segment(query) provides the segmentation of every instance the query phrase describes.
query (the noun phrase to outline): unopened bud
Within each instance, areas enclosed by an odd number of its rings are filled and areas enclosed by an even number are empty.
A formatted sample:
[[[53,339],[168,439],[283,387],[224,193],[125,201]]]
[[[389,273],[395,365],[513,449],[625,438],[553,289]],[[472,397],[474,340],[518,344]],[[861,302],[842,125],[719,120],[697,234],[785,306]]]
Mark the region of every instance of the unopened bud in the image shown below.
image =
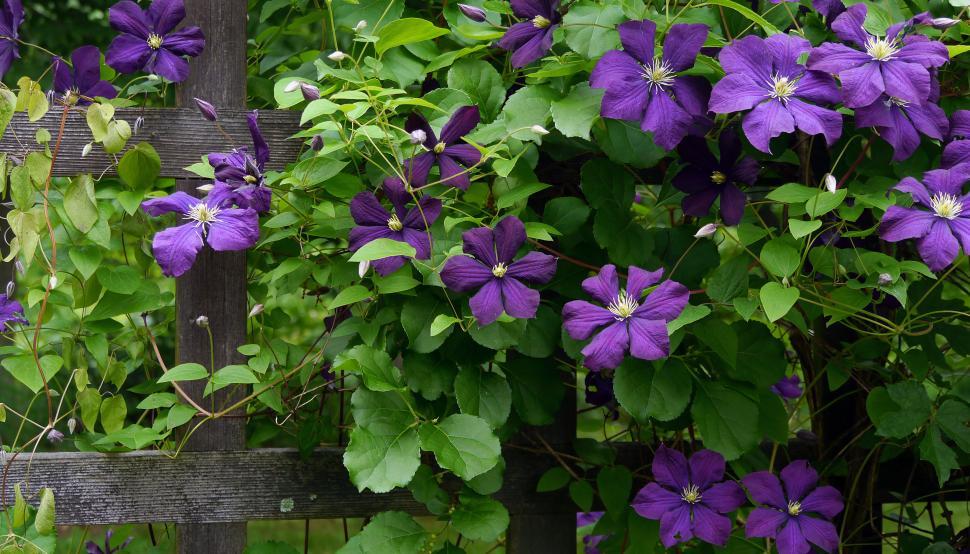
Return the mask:
[[[145,120],[143,116],[140,116],[135,119],[135,121],[133,129],[133,134],[137,135],[139,131],[140,131],[144,124]]]
[[[634,203],[637,204],[641,204],[643,201],[643,197],[639,192],[635,192],[634,199]]]
[[[826,174],[823,180],[825,188],[828,192],[832,193],[836,192],[838,183],[835,178],[832,174]]]
[[[90,143],[85,144],[83,148],[82,149],[81,156],[82,158],[86,157],[92,152],[93,148],[93,143],[89,142]]]
[[[323,136],[321,134],[317,134],[311,139],[311,143],[310,145],[312,150],[316,152],[320,151],[324,148],[325,144]]]
[[[301,92],[305,100],[310,101],[316,100],[320,98],[320,93],[318,88],[308,83],[301,83],[300,86]]]
[[[929,21],[929,23],[932,27],[939,30],[944,30],[957,25],[961,22],[955,19],[947,18],[934,18]]]
[[[529,129],[534,133],[540,135],[545,135],[549,134],[549,131],[543,127],[539,125],[534,125]]]
[[[705,238],[713,236],[716,232],[718,228],[718,225],[714,223],[708,223],[700,228],[694,235],[695,238]]]
[[[337,50],[327,56],[331,61],[339,62],[347,58],[347,55],[341,51]]]
[[[463,15],[469,19],[476,22],[486,22],[487,14],[483,9],[465,4],[458,4],[458,8]]]
[[[53,445],[58,445],[63,441],[64,437],[63,433],[60,432],[55,429],[51,429],[48,433],[46,437],[47,441]]]
[[[359,263],[358,270],[358,274],[360,278],[364,277],[370,268],[371,262],[366,260]]]
[[[59,281],[56,275],[51,275],[49,281],[49,288],[52,290],[57,287]]]
[[[207,193],[213,190],[214,186],[214,185],[210,183],[210,184],[201,185],[197,187],[196,186],[196,190],[203,193]]]
[[[72,417],[68,419],[67,424],[68,429],[70,434],[74,435],[77,425],[77,419]]]
[[[250,318],[254,317],[260,314],[264,311],[264,305],[262,304],[257,304],[253,306],[248,315],[249,319]]]
[[[149,74],[147,77],[147,79],[153,81],[157,81],[161,80],[161,77],[159,75],[155,74]]]
[[[216,108],[211,103],[196,97],[194,100],[200,113],[204,119],[214,122],[218,120],[218,114]]]
[[[368,24],[366,20],[361,20],[355,25],[354,30],[357,33],[359,33],[365,29],[368,25]]]
[[[790,286],[790,282],[787,276],[785,278],[784,276],[781,283],[786,288]]]
[[[209,328],[209,318],[204,315],[200,315],[192,321],[197,326],[201,328]]]
[[[291,93],[296,91],[301,86],[301,82],[297,80],[293,80],[284,87],[284,92]]]
[[[881,273],[878,277],[878,284],[881,286],[887,286],[892,284],[893,280],[892,276],[887,273]]]
[[[424,143],[427,139],[427,135],[425,131],[420,129],[416,129],[410,133],[410,143],[415,145]]]
[[[5,291],[6,296],[9,298],[13,296],[15,289],[15,282],[11,281],[7,283]]]
[[[15,267],[17,271],[20,275],[24,275],[26,271],[25,267],[21,260],[16,260],[15,263]]]

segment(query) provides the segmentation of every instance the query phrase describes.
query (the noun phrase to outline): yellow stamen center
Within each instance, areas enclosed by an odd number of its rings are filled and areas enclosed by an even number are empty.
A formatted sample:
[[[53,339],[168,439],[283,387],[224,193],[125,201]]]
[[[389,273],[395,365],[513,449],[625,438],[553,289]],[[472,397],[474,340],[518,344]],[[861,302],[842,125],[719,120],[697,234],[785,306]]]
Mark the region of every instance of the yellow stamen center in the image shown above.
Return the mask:
[[[164,38],[160,35],[155,33],[150,33],[147,39],[147,43],[152,50],[157,50],[161,47],[164,42]]]
[[[787,509],[788,513],[792,516],[797,516],[802,512],[802,508],[800,502],[796,501],[789,501]]]
[[[614,314],[614,318],[618,321],[623,321],[630,317],[639,306],[638,301],[631,296],[629,296],[625,290],[620,290],[615,300],[607,307],[610,312]]]
[[[210,206],[203,202],[199,202],[191,207],[185,215],[185,219],[187,219],[196,221],[196,227],[219,222],[218,215],[221,210],[220,208],[214,206]]]
[[[872,59],[879,61],[890,61],[898,51],[899,47],[896,39],[879,38],[871,37],[865,42],[865,49]]]
[[[492,273],[495,277],[500,278],[504,277],[509,268],[503,263],[499,263],[492,267]]]
[[[688,484],[688,486],[683,488],[681,496],[684,501],[694,505],[702,499],[702,495],[699,489],[696,485],[692,484]]]
[[[400,220],[396,214],[392,214],[390,218],[387,221],[387,227],[393,231],[401,231],[403,228],[403,224]]]
[[[258,179],[255,176],[247,174],[243,178],[244,181],[250,184],[252,184],[256,183]]]
[[[931,206],[936,216],[950,220],[957,218],[962,213],[963,205],[959,198],[954,195],[946,193],[938,193],[931,198]]]
[[[438,142],[433,148],[434,153],[439,154],[443,153],[447,145],[443,142]]]
[[[660,58],[655,58],[652,64],[644,65],[643,68],[642,77],[648,82],[651,87],[656,87],[660,89],[671,86],[674,81],[675,73],[669,64]]]
[[[532,23],[535,28],[542,29],[549,27],[551,25],[552,21],[545,17],[540,15],[536,15],[532,20]]]
[[[787,103],[796,90],[797,80],[791,80],[787,77],[778,75],[777,74],[772,77],[771,86],[771,91],[768,95],[772,98],[781,100],[783,103]]]
[[[715,184],[720,185],[724,184],[727,180],[727,176],[722,172],[718,171],[713,171],[709,179]]]

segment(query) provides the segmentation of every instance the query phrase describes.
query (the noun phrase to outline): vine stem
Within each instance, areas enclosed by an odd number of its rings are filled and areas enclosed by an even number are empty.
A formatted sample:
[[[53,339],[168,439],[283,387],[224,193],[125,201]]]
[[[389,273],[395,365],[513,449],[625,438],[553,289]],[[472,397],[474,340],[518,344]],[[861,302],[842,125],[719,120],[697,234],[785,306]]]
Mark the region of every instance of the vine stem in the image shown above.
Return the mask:
[[[141,314],[149,340],[155,354],[157,360],[164,373],[168,373],[168,369],[161,354],[155,339],[148,324],[147,318],[147,314]],[[212,417],[213,413],[207,410],[201,406],[188,395],[181,387],[177,381],[172,381],[173,388],[178,392],[180,397],[206,417]]]

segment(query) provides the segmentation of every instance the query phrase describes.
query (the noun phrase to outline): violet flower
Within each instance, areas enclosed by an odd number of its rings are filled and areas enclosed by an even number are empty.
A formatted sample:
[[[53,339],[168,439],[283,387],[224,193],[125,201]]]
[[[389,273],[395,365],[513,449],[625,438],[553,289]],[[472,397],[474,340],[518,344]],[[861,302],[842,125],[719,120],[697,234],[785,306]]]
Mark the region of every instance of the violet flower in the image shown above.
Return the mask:
[[[166,276],[177,277],[185,273],[192,267],[199,251],[207,244],[215,251],[236,251],[251,248],[259,239],[258,213],[252,209],[226,208],[208,198],[200,199],[183,192],[177,192],[166,197],[148,200],[142,203],[141,208],[151,216],[159,216],[173,211],[189,222],[156,233],[153,242],[153,254]]]
[[[840,95],[832,77],[821,72],[807,70],[798,61],[799,56],[811,49],[811,44],[803,38],[785,34],[776,34],[766,39],[750,35],[735,41],[722,49],[719,59],[727,75],[716,84],[711,94],[710,110],[716,113],[730,113],[752,109],[744,118],[742,127],[751,144],[763,152],[770,154],[770,140],[782,134],[794,132],[796,128],[810,135],[822,134],[830,146],[840,137],[842,130],[842,117],[838,112],[816,105],[838,103]]]
[[[648,484],[640,490],[631,505],[638,514],[645,518],[660,521],[660,536],[662,544],[668,549],[679,543],[689,542],[694,537],[711,544],[725,546],[731,531],[731,520],[724,515],[738,509],[746,500],[743,490],[735,481],[724,480],[725,460],[721,455],[710,450],[701,450],[692,455],[689,462],[682,453],[662,445],[655,453],[652,463],[652,470],[655,481]]]
[[[573,340],[585,340],[598,333],[582,351],[585,358],[584,365],[591,370],[612,369],[620,364],[628,351],[636,358],[654,360],[668,357],[670,348],[667,323],[679,316],[689,301],[689,291],[683,284],[668,280],[662,283],[641,301],[642,293],[661,279],[663,268],[652,272],[630,265],[626,289],[620,289],[616,267],[611,264],[603,267],[598,275],[584,280],[582,286],[585,291],[606,307],[579,300],[568,302],[563,309],[563,325]]]
[[[255,158],[244,147],[227,154],[213,153],[208,156],[209,164],[214,168],[215,182],[210,198],[213,202],[223,207],[238,206],[242,208],[251,208],[261,213],[269,210],[272,198],[272,191],[265,186],[263,172],[270,157],[269,148],[258,126],[258,111],[253,111],[246,117],[254,146]]]
[[[17,323],[25,325],[29,322],[23,317],[24,311],[22,305],[17,301],[10,298],[5,294],[0,293],[0,331],[5,330],[12,330],[12,324]]]
[[[514,68],[521,68],[540,58],[548,52],[552,45],[554,32],[561,22],[561,16],[558,11],[559,0],[511,0],[510,3],[515,16],[527,20],[515,24],[511,26],[497,44],[501,48],[507,51],[512,51],[511,63]]]
[[[12,64],[14,59],[20,59],[19,46],[16,41],[19,37],[19,28],[24,19],[24,14],[21,0],[2,0],[0,7],[0,79],[4,76]]]
[[[436,135],[425,118],[416,112],[411,114],[405,125],[405,129],[409,134],[421,130],[425,137],[422,145],[428,150],[404,162],[405,175],[414,186],[426,185],[432,167],[437,164],[440,171],[440,181],[444,184],[466,190],[470,183],[468,171],[481,161],[481,153],[474,146],[459,141],[476,127],[480,120],[479,108],[475,106],[465,106],[457,109],[442,129],[440,139]]]
[[[393,212],[386,210],[372,192],[363,192],[356,195],[350,203],[351,214],[357,226],[349,232],[349,250],[356,251],[368,243],[381,238],[404,242],[414,247],[416,259],[429,259],[431,254],[431,244],[428,234],[428,229],[440,215],[442,204],[440,200],[429,196],[420,197],[416,206],[408,209],[407,204],[412,201],[412,195],[406,189],[402,181],[397,178],[386,178],[383,183],[384,194],[392,204]],[[379,274],[385,276],[394,272],[407,262],[407,256],[394,256],[372,261],[372,265]]]
[[[468,256],[458,256],[450,257],[441,271],[441,279],[449,289],[462,293],[480,289],[469,301],[470,309],[481,327],[488,325],[497,319],[503,311],[511,317],[527,319],[534,318],[540,301],[540,293],[523,284],[539,285],[549,282],[556,272],[557,259],[550,255],[533,251],[514,261],[514,256],[527,239],[523,222],[514,216],[508,216],[498,223],[493,230],[486,227],[475,228],[463,233],[463,250]]]
[[[807,63],[809,69],[838,75],[841,81],[844,102],[847,107],[856,108],[870,105],[883,94],[919,105],[926,101],[931,92],[931,77],[929,69],[941,66],[950,59],[946,46],[921,35],[904,35],[906,23],[890,26],[885,37],[878,37],[867,32],[863,26],[867,11],[865,2],[850,7],[832,22],[832,28],[839,38],[854,45],[859,49],[838,43],[825,43],[811,50]]]
[[[583,537],[584,549],[584,554],[602,554],[597,545],[612,535],[594,535],[588,534]],[[598,511],[593,512],[585,512],[577,513],[577,528],[580,528],[595,525],[603,516],[606,512]]]
[[[746,537],[775,538],[779,554],[804,554],[811,551],[811,543],[828,552],[833,552],[838,549],[839,539],[836,528],[831,521],[844,508],[841,494],[832,486],[817,487],[818,473],[805,460],[796,460],[780,471],[781,481],[772,473],[764,471],[747,474],[742,481],[754,500],[761,504],[750,513],[746,525]]]
[[[949,120],[949,127],[948,138],[953,139],[965,139],[970,138],[970,110],[956,110],[951,116]]]
[[[59,57],[53,57],[53,71],[54,75],[53,86],[53,91],[61,96],[61,101],[67,105],[89,105],[94,97],[114,98],[117,94],[116,89],[107,81],[100,79],[101,63],[101,54],[97,47],[89,45],[76,48],[71,55],[71,67]]]
[[[109,22],[113,28],[121,32],[112,42],[106,54],[106,64],[122,73],[131,73],[142,70],[148,73],[159,75],[173,82],[180,82],[186,79],[189,73],[189,64],[184,58],[199,56],[205,47],[204,33],[196,25],[173,31],[186,16],[183,0],[153,0],[148,9],[144,10],[131,0],[122,0],[109,9]]]
[[[856,123],[857,128],[874,127],[881,137],[894,148],[893,162],[908,159],[921,143],[920,133],[937,140],[943,140],[949,125],[945,112],[932,100],[919,105],[897,98],[884,95],[873,104],[855,109]]]
[[[655,50],[656,23],[648,20],[626,22],[617,27],[624,50],[612,50],[605,53],[592,72],[589,83],[592,87],[606,89],[602,102],[601,115],[607,118],[638,121],[642,130],[653,133],[655,143],[667,150],[673,149],[692,129],[706,124],[710,86],[707,80],[696,76],[684,76],[678,74],[692,67],[708,33],[708,27],[703,24],[674,24],[667,32],[662,53],[658,55]]]
[[[115,554],[123,551],[134,539],[134,537],[128,537],[122,544],[117,547],[111,547],[111,541],[114,533],[112,529],[108,529],[105,535],[104,549],[103,549],[93,541],[88,541],[85,546],[87,554]]]
[[[966,110],[957,110],[951,117],[950,126],[948,137],[951,141],[944,148],[941,160],[941,166],[944,168],[951,168],[963,163],[970,163],[970,111]]]
[[[842,0],[812,0],[812,5],[813,9],[824,17],[826,23],[830,24],[840,15],[846,11],[846,7]]]
[[[953,262],[962,246],[964,253],[970,252],[970,196],[963,193],[962,187],[970,178],[970,164],[961,164],[949,169],[938,169],[924,173],[922,183],[911,177],[905,178],[895,186],[896,190],[910,194],[914,202],[913,207],[890,206],[886,211],[880,225],[880,235],[883,240],[894,242],[910,239],[917,239],[917,250],[932,272],[941,271]]]
[[[736,132],[730,128],[723,131],[719,138],[719,158],[712,154],[705,139],[698,137],[687,137],[678,148],[678,153],[687,164],[673,180],[674,187],[688,194],[681,203],[684,214],[702,218],[707,215],[714,201],[720,197],[720,212],[724,222],[728,225],[738,225],[743,215],[746,198],[745,194],[739,189],[738,185],[752,185],[755,181],[760,168],[757,161],[747,156],[742,156],[742,144]]]
[[[782,377],[779,381],[770,387],[770,391],[784,399],[795,399],[800,397],[803,392],[800,379],[798,375],[792,375],[790,376]]]

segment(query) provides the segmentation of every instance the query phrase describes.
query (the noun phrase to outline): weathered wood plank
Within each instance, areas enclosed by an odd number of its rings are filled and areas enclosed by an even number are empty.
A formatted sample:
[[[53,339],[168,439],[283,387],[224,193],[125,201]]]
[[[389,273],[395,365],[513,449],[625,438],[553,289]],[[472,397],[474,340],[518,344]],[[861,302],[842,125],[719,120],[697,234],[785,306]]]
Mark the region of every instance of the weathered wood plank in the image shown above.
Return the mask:
[[[144,124],[137,135],[131,138],[129,145],[133,146],[141,141],[148,141],[157,150],[162,161],[161,176],[174,178],[191,177],[183,168],[200,161],[201,157],[209,153],[230,151],[234,147],[250,144],[249,132],[246,123],[246,110],[226,108],[210,95],[213,102],[219,105],[220,123],[232,141],[222,135],[212,123],[204,120],[194,108],[119,109],[115,117],[128,121],[132,126],[138,116],[144,117]],[[110,158],[97,146],[88,157],[81,158],[82,149],[92,139],[82,108],[74,108],[69,116],[54,174],[58,176],[71,176],[84,173],[113,175]],[[280,110],[260,111],[261,127],[272,152],[270,169],[280,169],[297,158],[302,141],[288,138],[299,131],[299,112]],[[56,107],[38,122],[29,122],[23,113],[17,113],[0,141],[0,151],[22,159],[27,152],[40,149],[34,141],[35,132],[42,127],[56,136],[61,115],[60,108]]]

